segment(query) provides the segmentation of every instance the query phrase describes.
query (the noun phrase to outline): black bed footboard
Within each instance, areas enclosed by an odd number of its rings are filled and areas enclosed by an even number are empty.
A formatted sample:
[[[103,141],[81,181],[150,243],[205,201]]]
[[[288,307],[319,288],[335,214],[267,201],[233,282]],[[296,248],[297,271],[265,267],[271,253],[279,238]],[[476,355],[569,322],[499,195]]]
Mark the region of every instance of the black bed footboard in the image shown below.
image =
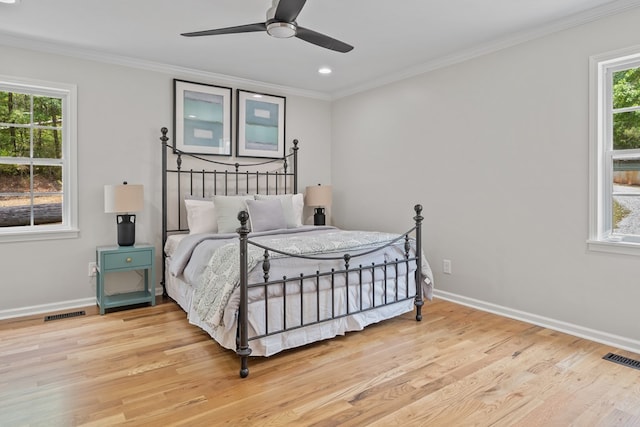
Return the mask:
[[[237,353],[241,360],[240,377],[245,378],[249,374],[248,359],[252,351],[250,345],[251,341],[365,312],[409,300],[413,300],[416,310],[416,321],[422,320],[422,307],[424,303],[422,293],[422,252],[421,245],[422,205],[415,205],[415,226],[395,239],[377,247],[337,256],[292,254],[271,248],[249,239],[248,214],[242,211],[238,216],[241,226],[238,230],[240,245],[240,305],[238,310]],[[271,278],[271,259],[273,254],[333,264],[332,268],[291,277]],[[250,330],[248,317],[250,291],[254,291],[263,296],[264,323],[262,331]],[[264,251],[262,265],[262,281],[249,283],[248,246],[254,246]],[[395,259],[365,264],[358,263],[358,259],[383,251],[388,246],[403,244],[402,256]],[[280,299],[282,314],[274,326],[269,323],[270,299]],[[294,298],[295,305],[293,321],[289,319],[291,308],[286,305],[289,298]],[[340,297],[341,304],[335,304],[338,293]],[[415,240],[415,251],[411,249]],[[416,237],[409,237],[414,232]],[[294,317],[299,311],[299,317]]]

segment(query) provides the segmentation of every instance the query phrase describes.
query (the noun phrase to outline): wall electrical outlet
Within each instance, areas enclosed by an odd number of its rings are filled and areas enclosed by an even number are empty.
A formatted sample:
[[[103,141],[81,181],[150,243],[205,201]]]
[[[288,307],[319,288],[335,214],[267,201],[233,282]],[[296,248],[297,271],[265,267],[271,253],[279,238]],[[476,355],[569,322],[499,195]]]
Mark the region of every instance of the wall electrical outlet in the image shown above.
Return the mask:
[[[452,274],[452,265],[451,260],[445,259],[443,261],[443,272],[446,274]]]
[[[96,262],[89,262],[88,267],[88,276],[91,277],[95,277],[97,272],[97,267]]]

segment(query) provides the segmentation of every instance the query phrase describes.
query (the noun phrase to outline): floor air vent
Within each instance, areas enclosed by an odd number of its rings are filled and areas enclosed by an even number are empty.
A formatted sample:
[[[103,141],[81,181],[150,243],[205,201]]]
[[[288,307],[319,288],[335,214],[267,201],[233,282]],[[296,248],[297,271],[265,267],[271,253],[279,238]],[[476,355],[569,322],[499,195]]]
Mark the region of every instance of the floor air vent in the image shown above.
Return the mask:
[[[72,312],[54,315],[51,315],[45,316],[44,321],[48,321],[55,320],[64,319],[72,317],[83,316],[85,315],[85,311],[75,311],[77,312]]]
[[[603,359],[607,360],[629,367],[640,370],[640,361],[632,359],[622,356],[611,353],[607,353],[603,358]]]

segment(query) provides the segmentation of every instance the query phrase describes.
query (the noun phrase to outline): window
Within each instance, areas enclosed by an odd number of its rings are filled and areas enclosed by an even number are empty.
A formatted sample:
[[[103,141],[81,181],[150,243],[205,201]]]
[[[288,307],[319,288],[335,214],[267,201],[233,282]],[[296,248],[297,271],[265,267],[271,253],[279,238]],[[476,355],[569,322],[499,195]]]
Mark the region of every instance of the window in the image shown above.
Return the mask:
[[[76,144],[76,88],[72,85],[43,82],[0,76],[0,241],[26,240],[69,237],[77,237]]]
[[[591,58],[591,163],[590,167],[591,183],[590,199],[591,209],[589,244],[590,249],[640,255],[640,48],[633,51],[619,52]]]

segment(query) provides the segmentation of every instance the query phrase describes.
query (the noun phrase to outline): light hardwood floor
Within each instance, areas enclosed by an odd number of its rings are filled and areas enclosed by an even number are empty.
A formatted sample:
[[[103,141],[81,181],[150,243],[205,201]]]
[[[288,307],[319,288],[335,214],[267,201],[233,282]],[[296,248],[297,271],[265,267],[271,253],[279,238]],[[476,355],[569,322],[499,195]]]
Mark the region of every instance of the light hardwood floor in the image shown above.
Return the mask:
[[[250,359],[250,377],[238,378],[239,360],[233,352],[222,349],[204,333],[188,323],[183,312],[172,302],[98,315],[93,307],[87,308],[87,316],[44,322],[41,316],[0,322],[0,426],[148,425],[153,426],[271,425],[358,426],[424,425],[435,426],[489,425],[512,426],[607,426],[640,425],[640,371],[601,360],[609,351],[636,359],[640,356],[582,339],[439,300],[426,304],[426,316],[421,323],[407,315],[371,326],[364,330],[267,358]]]

